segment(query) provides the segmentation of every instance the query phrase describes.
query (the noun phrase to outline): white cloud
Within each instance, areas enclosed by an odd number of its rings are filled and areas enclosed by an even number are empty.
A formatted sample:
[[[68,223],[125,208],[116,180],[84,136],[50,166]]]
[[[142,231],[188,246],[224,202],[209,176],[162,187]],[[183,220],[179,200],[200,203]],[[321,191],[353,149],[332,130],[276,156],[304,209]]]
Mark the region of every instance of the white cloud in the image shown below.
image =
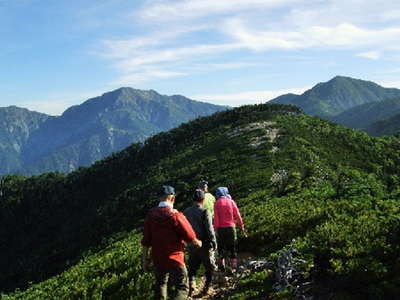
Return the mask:
[[[164,46],[169,44],[173,44],[176,39],[188,34],[191,34],[198,31],[206,30],[209,25],[201,25],[197,26],[188,26],[177,28],[169,28],[169,31],[155,32],[150,35],[135,37],[124,39],[102,40],[101,43],[101,49],[93,52],[105,58],[115,59],[131,57],[131,56],[143,54],[147,49],[159,46]]]
[[[389,52],[399,50],[398,41],[400,37],[400,25],[395,23],[400,9],[400,0],[385,0],[385,6],[372,0],[198,0],[148,0],[142,8],[135,12],[133,21],[145,29],[142,35],[126,39],[102,40],[102,49],[96,53],[110,61],[119,74],[112,84],[131,83],[163,79],[179,76],[188,76],[207,70],[212,71],[255,67],[256,65],[241,64],[231,54],[240,52],[240,60],[247,60],[256,54],[278,51],[316,50],[321,51],[351,51],[352,55],[372,59],[378,59],[384,51],[390,57]],[[220,59],[220,64],[214,63]]]
[[[111,83],[112,85],[119,86],[134,85],[145,81],[157,79],[164,79],[182,76],[186,75],[186,74],[182,72],[178,72],[159,70],[151,69],[153,70],[145,70],[134,72],[130,72],[126,74],[122,75]]]
[[[366,52],[358,53],[356,56],[369,59],[376,60],[380,58],[381,57],[381,53],[377,51],[370,51]]]
[[[400,9],[396,9],[392,10],[393,9],[385,11],[384,11],[381,16],[381,19],[385,21],[395,21],[400,20]]]
[[[264,103],[277,97],[284,94],[292,93],[296,94],[300,94],[309,89],[309,87],[304,87],[304,88],[273,90],[244,91],[243,92],[228,94],[211,94],[197,95],[191,96],[192,99],[203,100],[211,103],[223,105],[238,106],[248,104]]]
[[[114,82],[134,82],[182,76],[198,71],[196,60],[207,62],[210,58],[237,50],[248,50],[258,52],[277,50],[324,49],[362,49],[366,47],[394,44],[400,37],[400,28],[388,28],[377,30],[371,30],[358,27],[351,24],[340,24],[333,27],[315,26],[296,31],[264,31],[249,27],[240,18],[230,18],[220,28],[225,35],[231,38],[229,42],[218,44],[197,44],[173,48],[156,47],[161,40],[154,42],[150,39],[138,38],[134,40],[118,41],[114,44],[107,42],[108,48],[103,56],[115,58],[114,66],[122,75]],[[360,52],[358,56],[374,59],[381,57],[379,51],[372,51],[368,52]],[[226,65],[234,63],[226,61]]]
[[[355,49],[367,46],[380,46],[393,43],[400,39],[400,27],[387,28],[374,30],[358,27],[352,24],[343,23],[332,27],[322,26],[314,26],[301,29],[297,31],[280,31],[262,30],[251,28],[245,24],[243,20],[239,18],[233,18],[225,22],[223,29],[226,35],[230,35],[237,44],[241,45],[241,47],[256,51],[281,50],[314,49]]]
[[[303,0],[180,0],[178,1],[152,1],[140,11],[138,15],[143,19],[148,19],[160,21],[161,20],[166,20],[186,18],[194,18],[216,14],[224,14],[238,12],[242,12],[246,10],[251,10],[263,8],[274,8],[305,1]]]
[[[116,62],[114,66],[121,74],[112,84],[130,84],[157,79],[162,79],[186,75],[195,71],[199,71],[199,66],[194,60],[200,57],[206,56],[208,57],[237,48],[239,46],[232,44],[226,44],[224,45],[197,45],[190,47],[175,48],[164,50],[160,50],[148,51],[137,55],[133,58],[122,59]],[[234,63],[229,63],[224,65],[218,64],[209,64],[209,70],[225,68],[233,67]],[[236,64],[237,69],[240,65]],[[240,66],[244,67],[245,63]]]
[[[245,62],[239,62],[219,63],[197,63],[193,64],[190,68],[190,70],[195,71],[206,71],[211,72],[209,71],[224,70],[229,70],[246,68],[259,66],[262,64],[259,62],[247,62],[243,61]]]
[[[174,62],[186,60],[198,56],[207,55],[211,55],[235,49],[240,48],[240,45],[234,44],[215,44],[217,45],[209,44],[203,44],[201,45],[196,45],[188,47],[174,48],[164,50],[160,50],[148,51],[129,59],[125,59],[117,63],[118,69],[124,72],[130,72],[136,70],[140,67],[147,66],[151,66],[157,64],[168,62]]]
[[[385,87],[390,88],[399,88],[400,90],[400,81],[382,81],[377,83]]]

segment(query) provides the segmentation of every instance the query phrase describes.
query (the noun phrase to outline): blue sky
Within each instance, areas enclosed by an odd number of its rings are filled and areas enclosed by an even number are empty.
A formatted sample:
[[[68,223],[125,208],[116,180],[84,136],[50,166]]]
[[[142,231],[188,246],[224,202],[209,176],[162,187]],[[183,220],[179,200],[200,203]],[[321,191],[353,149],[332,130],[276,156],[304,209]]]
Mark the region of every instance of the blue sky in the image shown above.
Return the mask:
[[[192,98],[220,104],[237,105],[262,102],[287,92],[299,93],[319,82],[326,81],[338,74],[374,81],[385,86],[400,87],[400,0],[154,0],[68,0],[0,0],[0,106],[16,105],[51,114],[59,114],[69,106],[80,103],[89,98],[123,86],[145,89],[153,89],[163,94],[181,94]]]

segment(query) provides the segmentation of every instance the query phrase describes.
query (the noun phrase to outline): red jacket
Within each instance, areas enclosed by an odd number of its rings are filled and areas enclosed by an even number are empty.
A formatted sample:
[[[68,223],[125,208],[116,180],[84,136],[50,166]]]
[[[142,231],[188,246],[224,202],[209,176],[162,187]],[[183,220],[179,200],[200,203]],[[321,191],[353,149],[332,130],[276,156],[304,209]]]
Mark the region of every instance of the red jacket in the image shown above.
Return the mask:
[[[184,264],[184,241],[188,243],[192,242],[196,237],[195,233],[185,216],[181,213],[169,207],[157,207],[150,210],[145,220],[144,229],[144,233],[141,245],[152,248],[152,258],[156,266],[163,269],[167,269],[177,267],[182,267]]]

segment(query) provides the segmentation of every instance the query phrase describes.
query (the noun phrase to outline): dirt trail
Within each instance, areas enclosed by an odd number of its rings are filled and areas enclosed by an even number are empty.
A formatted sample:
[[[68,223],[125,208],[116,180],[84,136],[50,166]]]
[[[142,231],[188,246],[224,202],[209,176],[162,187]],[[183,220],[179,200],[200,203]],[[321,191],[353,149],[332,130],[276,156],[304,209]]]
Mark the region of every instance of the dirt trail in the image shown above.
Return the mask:
[[[229,295],[234,291],[237,286],[239,282],[243,272],[247,272],[246,268],[251,260],[254,260],[254,256],[250,253],[239,253],[238,258],[238,267],[236,272],[229,276],[224,273],[217,271],[214,273],[213,282],[211,287],[210,292],[207,296],[200,295],[204,285],[204,277],[201,282],[201,283],[197,285],[192,297],[189,297],[189,299],[229,299]]]

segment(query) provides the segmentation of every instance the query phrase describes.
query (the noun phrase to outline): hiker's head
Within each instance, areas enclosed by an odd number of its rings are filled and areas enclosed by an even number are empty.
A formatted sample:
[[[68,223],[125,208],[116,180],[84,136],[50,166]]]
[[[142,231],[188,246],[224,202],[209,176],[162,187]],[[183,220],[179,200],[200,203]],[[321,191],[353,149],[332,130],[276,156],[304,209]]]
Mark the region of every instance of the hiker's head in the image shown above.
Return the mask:
[[[172,186],[164,185],[160,188],[159,195],[161,201],[165,201],[173,203],[175,200],[175,190]]]
[[[208,182],[204,180],[201,180],[198,184],[197,186],[199,190],[200,189],[206,192],[208,191]]]
[[[205,196],[205,192],[201,189],[196,189],[193,196],[194,201],[198,203],[203,203],[204,201]]]
[[[226,187],[218,187],[216,191],[216,197],[219,198],[223,196],[228,197],[230,197],[228,188]]]

